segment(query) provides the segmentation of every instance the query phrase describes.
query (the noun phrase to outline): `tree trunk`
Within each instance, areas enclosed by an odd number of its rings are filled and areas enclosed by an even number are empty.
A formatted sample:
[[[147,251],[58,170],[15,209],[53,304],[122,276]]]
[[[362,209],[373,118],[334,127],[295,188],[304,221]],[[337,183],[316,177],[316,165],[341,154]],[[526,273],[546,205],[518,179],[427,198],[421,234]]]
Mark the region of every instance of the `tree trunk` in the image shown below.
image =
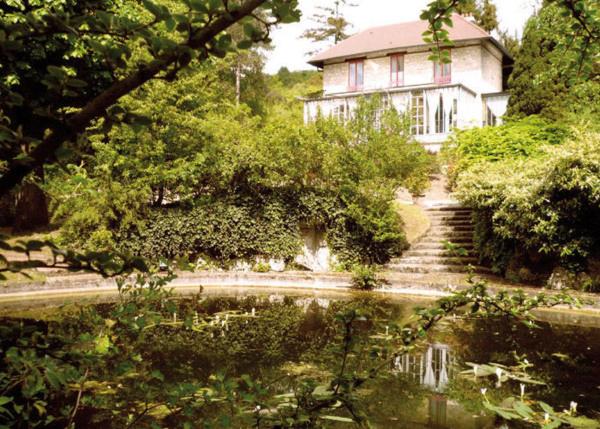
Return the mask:
[[[49,222],[48,208],[45,194],[40,187],[33,183],[25,183],[21,188],[17,198],[13,228],[16,232],[33,230],[34,229],[47,226]]]
[[[8,227],[14,225],[16,200],[14,190],[8,193],[0,196],[0,227]]]

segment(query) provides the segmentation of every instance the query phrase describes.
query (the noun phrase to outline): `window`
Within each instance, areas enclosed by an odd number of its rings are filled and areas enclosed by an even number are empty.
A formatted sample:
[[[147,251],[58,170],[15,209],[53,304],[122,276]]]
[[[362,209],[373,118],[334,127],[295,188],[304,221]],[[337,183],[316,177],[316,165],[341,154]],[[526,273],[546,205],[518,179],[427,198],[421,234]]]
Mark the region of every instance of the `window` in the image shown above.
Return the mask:
[[[457,99],[453,99],[452,108],[450,112],[450,117],[449,121],[452,128],[456,128],[458,125],[458,101]]]
[[[487,105],[483,105],[485,106],[485,115],[484,126],[489,125],[489,126],[493,126],[497,125],[497,118],[492,111]]]
[[[434,82],[440,84],[451,83],[451,63],[447,63],[435,62],[434,65]]]
[[[390,109],[390,101],[387,96],[383,96],[380,103],[378,107],[375,111],[374,125],[375,129],[380,130],[381,128],[383,116],[384,116],[386,111]]]
[[[404,55],[400,54],[395,54],[390,56],[390,86],[395,87],[404,85]]]
[[[425,100],[424,95],[422,91],[414,91],[411,96],[411,133],[414,135],[422,135],[426,133],[425,120],[426,122],[425,107]]]
[[[335,119],[342,123],[346,122],[346,105],[344,104],[340,104],[334,108],[331,115],[334,119]]]
[[[438,106],[435,115],[435,133],[445,133],[446,131],[446,126],[444,110],[443,98],[441,94],[440,94]]]
[[[364,82],[364,60],[355,60],[348,63],[349,67],[349,80],[348,82],[349,90],[353,91],[362,89]]]

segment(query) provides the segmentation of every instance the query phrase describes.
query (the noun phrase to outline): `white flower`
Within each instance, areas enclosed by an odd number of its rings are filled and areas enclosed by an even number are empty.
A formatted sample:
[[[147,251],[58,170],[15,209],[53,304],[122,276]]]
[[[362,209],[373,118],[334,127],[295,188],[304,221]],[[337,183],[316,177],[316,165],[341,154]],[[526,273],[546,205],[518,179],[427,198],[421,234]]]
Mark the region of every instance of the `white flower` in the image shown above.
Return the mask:
[[[487,391],[487,388],[481,388],[481,394],[485,396]]]
[[[479,365],[474,365],[473,368],[473,372],[475,376],[477,376],[478,366]]]
[[[545,413],[544,416],[544,422],[547,423],[550,421],[550,417],[549,413]]]
[[[525,386],[526,388],[525,384],[521,383],[520,385],[521,399],[523,399],[525,392]]]
[[[569,412],[572,414],[575,414],[577,412],[577,408],[578,404],[576,402],[572,401],[570,403],[570,408]]]
[[[500,368],[496,368],[495,372],[499,380],[500,380],[503,372],[504,371]]]
[[[496,368],[496,375],[498,379],[497,384],[496,382],[496,387],[501,387],[502,383],[502,379],[501,379],[503,372],[504,371],[500,368]]]

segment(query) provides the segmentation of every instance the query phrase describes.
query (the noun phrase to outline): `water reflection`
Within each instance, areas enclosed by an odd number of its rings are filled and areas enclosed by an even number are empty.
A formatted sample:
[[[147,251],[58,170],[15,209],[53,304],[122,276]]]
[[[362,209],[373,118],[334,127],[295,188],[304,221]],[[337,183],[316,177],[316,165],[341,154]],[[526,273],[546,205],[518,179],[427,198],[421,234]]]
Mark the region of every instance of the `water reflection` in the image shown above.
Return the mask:
[[[429,389],[438,392],[443,392],[449,381],[453,367],[452,362],[452,354],[448,345],[439,343],[435,343],[428,346],[425,352],[418,355],[403,355],[396,358],[394,364],[394,370],[406,374],[408,377]]]
[[[395,358],[392,371],[397,374],[401,374],[413,383],[425,389],[426,393],[424,398],[427,402],[427,421],[424,426],[433,429],[449,429],[457,426],[449,426],[448,420],[449,398],[444,392],[450,380],[454,377],[455,367],[454,355],[449,345],[441,343],[432,343],[421,353],[407,354]],[[457,408],[458,414],[465,414],[458,404],[451,404],[450,408]],[[483,427],[477,425],[473,427]]]

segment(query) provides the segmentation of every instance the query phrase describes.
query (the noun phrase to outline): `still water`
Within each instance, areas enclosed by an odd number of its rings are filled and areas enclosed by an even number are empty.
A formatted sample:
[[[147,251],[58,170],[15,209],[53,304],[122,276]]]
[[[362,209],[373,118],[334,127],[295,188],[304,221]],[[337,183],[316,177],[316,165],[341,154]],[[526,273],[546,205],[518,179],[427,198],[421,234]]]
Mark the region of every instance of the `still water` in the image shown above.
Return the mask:
[[[485,429],[530,427],[523,424],[502,420],[483,406],[488,397],[498,401],[511,396],[546,402],[558,410],[569,409],[571,403],[576,401],[579,414],[595,419],[600,418],[600,318],[573,312],[542,312],[539,328],[531,329],[517,321],[507,319],[485,320],[470,320],[459,317],[450,317],[440,324],[409,353],[401,356],[385,355],[389,363],[357,391],[357,400],[373,428]],[[334,315],[348,306],[368,309],[369,320],[356,328],[357,346],[348,361],[348,372],[363,373],[374,363],[371,355],[373,343],[384,347],[391,330],[410,319],[416,307],[429,307],[433,302],[358,294],[296,293],[273,291],[250,295],[234,291],[212,290],[192,299],[179,299],[180,320],[193,313],[196,318],[211,320],[211,331],[199,333],[176,326],[165,326],[150,335],[142,356],[165,375],[167,382],[180,382],[189,378],[204,379],[217,372],[234,378],[246,373],[269,386],[273,394],[284,394],[290,391],[293,382],[306,377],[323,382],[330,380],[340,362],[335,358],[342,337]],[[527,361],[527,375],[540,384],[525,384],[509,380],[498,385],[494,377],[478,378],[463,372],[475,365],[495,364],[514,367]],[[57,319],[64,310],[8,309],[11,318],[38,319]],[[351,423],[330,422],[324,427],[352,427]],[[100,312],[109,310],[111,304],[96,304]],[[96,422],[96,427],[110,427],[108,421]],[[167,427],[177,427],[177,421],[166,421]],[[237,319],[233,315],[256,316]]]

